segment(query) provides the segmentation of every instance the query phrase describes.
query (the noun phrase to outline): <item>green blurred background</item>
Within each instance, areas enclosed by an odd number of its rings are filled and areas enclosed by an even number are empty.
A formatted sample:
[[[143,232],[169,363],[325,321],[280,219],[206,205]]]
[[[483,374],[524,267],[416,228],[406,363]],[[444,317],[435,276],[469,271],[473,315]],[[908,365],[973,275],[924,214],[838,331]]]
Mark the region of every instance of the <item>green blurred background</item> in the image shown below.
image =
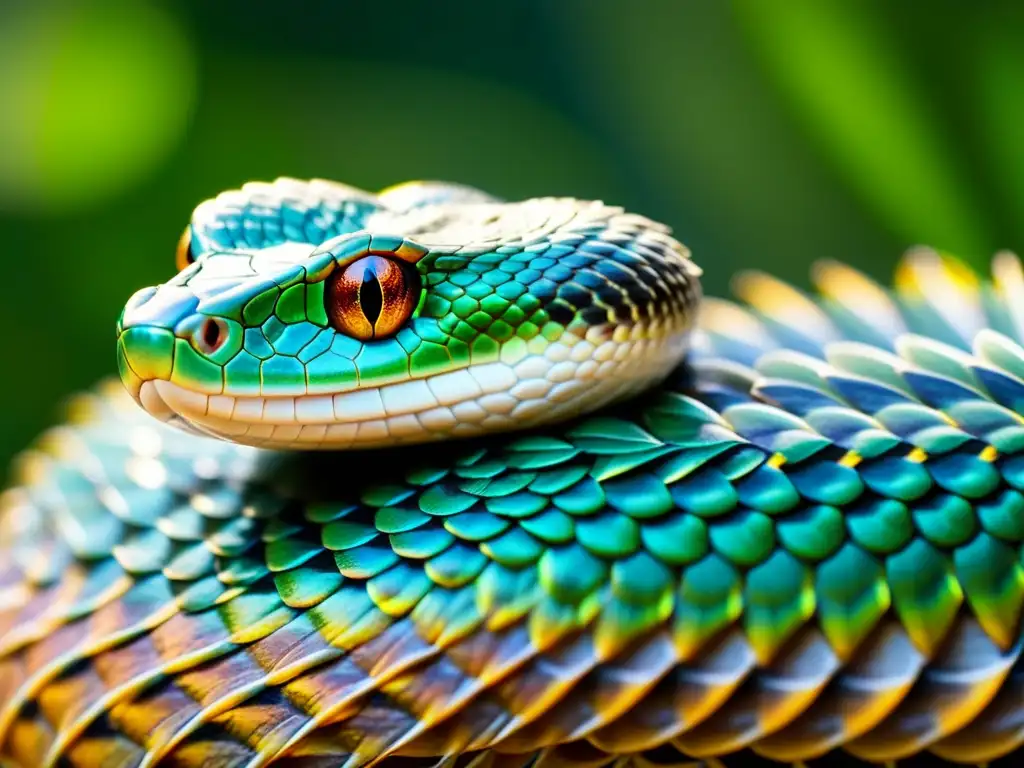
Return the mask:
[[[307,2],[236,0],[176,2],[67,2],[35,0],[0,9],[0,323],[4,340],[0,386],[0,464],[57,416],[60,398],[113,372],[113,323],[134,289],[169,277],[176,240],[196,202],[249,179],[322,176],[373,189],[411,178],[443,178],[473,184],[510,198],[556,193],[606,199],[668,222],[704,265],[709,292],[726,292],[729,274],[742,267],[760,266],[803,285],[809,263],[823,255],[847,260],[884,279],[905,247],[928,242],[980,265],[998,248],[1024,249],[1024,141],[1024,4],[861,0],[574,0]]]

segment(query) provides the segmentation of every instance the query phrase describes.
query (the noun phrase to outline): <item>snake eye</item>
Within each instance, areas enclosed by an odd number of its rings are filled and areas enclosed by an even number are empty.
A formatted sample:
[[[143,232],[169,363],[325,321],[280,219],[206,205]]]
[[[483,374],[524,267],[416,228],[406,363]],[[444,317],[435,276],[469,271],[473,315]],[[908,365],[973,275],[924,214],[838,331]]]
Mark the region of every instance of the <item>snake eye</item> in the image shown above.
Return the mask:
[[[176,266],[179,271],[183,270],[195,261],[191,248],[191,238],[192,240],[191,225],[185,229],[178,242],[176,253]]]
[[[347,335],[364,341],[385,338],[397,332],[411,315],[415,307],[419,291],[419,277],[412,269],[394,260],[382,256],[370,255],[359,259],[331,275],[326,286],[325,297],[327,315],[334,329]]]

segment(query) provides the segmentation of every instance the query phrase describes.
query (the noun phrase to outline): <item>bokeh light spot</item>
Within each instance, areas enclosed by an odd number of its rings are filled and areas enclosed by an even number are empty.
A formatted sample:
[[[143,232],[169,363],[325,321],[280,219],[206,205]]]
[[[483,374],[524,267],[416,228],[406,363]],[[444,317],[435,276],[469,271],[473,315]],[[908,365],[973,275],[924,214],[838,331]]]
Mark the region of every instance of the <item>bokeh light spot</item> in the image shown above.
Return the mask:
[[[93,205],[130,188],[158,166],[186,131],[195,93],[195,63],[190,44],[172,16],[147,2],[105,2],[89,4],[46,2],[0,10],[0,208],[60,213]]]

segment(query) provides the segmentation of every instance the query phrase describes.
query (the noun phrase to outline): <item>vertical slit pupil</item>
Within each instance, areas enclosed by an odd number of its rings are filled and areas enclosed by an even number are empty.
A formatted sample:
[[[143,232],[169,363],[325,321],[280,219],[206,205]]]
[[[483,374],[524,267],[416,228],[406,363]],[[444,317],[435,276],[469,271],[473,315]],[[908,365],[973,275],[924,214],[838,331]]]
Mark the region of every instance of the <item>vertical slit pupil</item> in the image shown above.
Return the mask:
[[[363,280],[359,290],[359,299],[362,310],[371,327],[375,328],[383,307],[383,298],[382,289],[374,266],[369,265],[364,269]]]

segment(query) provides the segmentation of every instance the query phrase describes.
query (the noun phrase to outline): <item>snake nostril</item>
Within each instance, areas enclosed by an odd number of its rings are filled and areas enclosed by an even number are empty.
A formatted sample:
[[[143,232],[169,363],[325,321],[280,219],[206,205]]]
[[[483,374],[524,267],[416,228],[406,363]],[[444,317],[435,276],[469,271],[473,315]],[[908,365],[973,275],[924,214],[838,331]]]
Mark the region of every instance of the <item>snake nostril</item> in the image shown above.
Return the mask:
[[[223,326],[223,322],[216,318],[208,318],[203,321],[198,330],[196,337],[197,345],[202,352],[206,354],[213,354],[222,346],[227,336],[226,330]]]

